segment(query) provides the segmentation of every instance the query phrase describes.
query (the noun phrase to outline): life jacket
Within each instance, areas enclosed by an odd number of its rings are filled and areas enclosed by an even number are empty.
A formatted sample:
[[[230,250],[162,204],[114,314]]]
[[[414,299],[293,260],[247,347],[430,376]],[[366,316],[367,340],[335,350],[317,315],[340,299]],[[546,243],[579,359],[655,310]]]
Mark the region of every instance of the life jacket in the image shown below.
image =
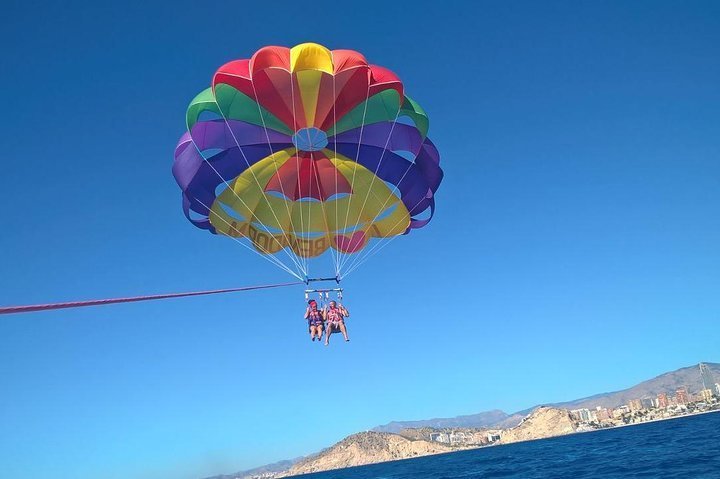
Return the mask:
[[[317,325],[322,323],[323,318],[320,310],[310,310],[308,317],[308,323],[311,325]]]
[[[340,308],[335,307],[337,308],[328,308],[327,311],[327,320],[330,322],[339,322],[344,320],[344,317],[340,309]]]

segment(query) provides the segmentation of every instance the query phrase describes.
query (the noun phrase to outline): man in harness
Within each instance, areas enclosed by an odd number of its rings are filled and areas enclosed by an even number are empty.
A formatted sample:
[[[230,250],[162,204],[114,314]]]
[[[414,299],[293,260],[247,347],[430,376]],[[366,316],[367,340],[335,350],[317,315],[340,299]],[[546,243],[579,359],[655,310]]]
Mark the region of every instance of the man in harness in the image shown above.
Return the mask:
[[[323,323],[325,319],[325,312],[318,309],[316,300],[310,300],[304,317],[308,322],[310,336],[312,341],[316,340],[321,341],[323,332]]]
[[[324,317],[326,321],[325,342],[326,347],[329,343],[330,335],[334,332],[340,332],[343,334],[345,341],[349,341],[346,327],[343,319],[350,316],[349,312],[342,304],[338,305],[335,301],[329,301],[329,307],[324,308]]]

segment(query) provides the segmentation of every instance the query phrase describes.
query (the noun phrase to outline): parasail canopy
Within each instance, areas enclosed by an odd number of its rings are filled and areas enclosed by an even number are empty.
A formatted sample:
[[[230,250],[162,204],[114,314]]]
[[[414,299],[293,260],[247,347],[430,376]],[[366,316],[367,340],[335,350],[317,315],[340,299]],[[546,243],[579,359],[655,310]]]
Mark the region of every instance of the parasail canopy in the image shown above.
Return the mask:
[[[186,114],[187,130],[176,147],[173,174],[182,191],[182,208],[189,221],[199,228],[235,239],[302,280],[309,275],[309,260],[328,252],[333,261],[335,278],[345,277],[380,248],[380,240],[394,238],[426,225],[435,213],[435,194],[443,177],[437,150],[427,136],[430,121],[420,106],[406,95],[401,80],[388,69],[369,64],[360,53],[349,50],[331,50],[312,42],[289,48],[273,46],[261,48],[249,59],[230,61],[216,72],[209,87],[191,101]]]

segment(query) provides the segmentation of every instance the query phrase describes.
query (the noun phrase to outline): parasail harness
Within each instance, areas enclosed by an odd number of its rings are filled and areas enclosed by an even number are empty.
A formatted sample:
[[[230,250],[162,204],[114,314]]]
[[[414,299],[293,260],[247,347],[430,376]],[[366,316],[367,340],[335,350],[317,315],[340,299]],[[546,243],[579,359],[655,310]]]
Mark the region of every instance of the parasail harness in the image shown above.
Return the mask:
[[[318,302],[319,306],[325,306],[330,300],[330,293],[334,293],[334,294],[338,301],[342,301],[343,297],[343,288],[339,288],[340,282],[340,276],[335,277],[317,278],[305,278],[305,283],[308,288],[312,282],[325,282],[334,281],[339,287],[334,288],[304,289],[305,301],[306,303],[308,301],[312,293],[319,293],[319,300]]]
[[[305,304],[309,301],[311,294],[318,293],[318,309],[321,310],[331,301],[331,297],[334,297],[339,302],[343,300],[343,288],[339,287],[340,281],[340,277],[335,277],[333,278],[306,278],[305,283],[308,287],[314,282],[320,282],[335,281],[338,287],[332,288],[309,288],[304,290]]]

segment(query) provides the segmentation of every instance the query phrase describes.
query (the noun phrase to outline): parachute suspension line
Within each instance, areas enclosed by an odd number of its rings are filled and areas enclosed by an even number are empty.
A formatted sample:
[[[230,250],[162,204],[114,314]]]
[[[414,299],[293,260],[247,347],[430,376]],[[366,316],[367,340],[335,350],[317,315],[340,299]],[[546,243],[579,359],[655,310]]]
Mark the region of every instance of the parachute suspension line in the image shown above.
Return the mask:
[[[373,253],[378,251],[377,246],[382,242],[377,242],[376,244],[369,248],[369,251],[360,257],[356,258],[351,265],[348,272],[355,269],[359,266],[358,262],[364,263]],[[399,181],[394,185],[391,191],[393,195],[397,192],[399,192],[399,186],[402,182],[409,171],[416,164],[413,162],[409,162]],[[408,209],[408,213],[411,215],[413,209],[419,205],[425,198],[421,198],[412,208]],[[383,211],[385,208],[390,197],[389,195],[388,197],[378,211]],[[388,244],[400,235],[396,235],[391,238],[383,244]],[[393,225],[393,229],[400,225],[401,219]]]
[[[314,165],[315,160],[313,151],[310,151],[311,168],[310,166],[311,173],[308,178],[308,191],[312,191],[313,179],[320,188],[321,182],[318,169]],[[307,222],[308,226],[307,230],[303,230],[304,236],[309,237],[312,232],[311,214],[313,202],[306,198],[308,206],[307,217]],[[294,93],[294,80],[291,71],[290,75],[293,110],[293,127],[297,131],[297,123]],[[321,199],[320,204],[322,212],[323,220],[328,235],[329,233],[329,225],[327,219],[327,212],[325,206],[325,202]],[[335,255],[331,254],[337,278],[338,262]],[[306,132],[308,144],[312,143],[310,135],[310,129],[307,127]],[[306,262],[306,269],[309,275],[309,257],[303,256]],[[301,214],[302,219],[302,203],[299,207]],[[299,166],[299,159],[296,154],[296,160]],[[333,74],[333,87],[335,84],[335,78]],[[336,190],[337,192],[337,175],[336,177]],[[333,110],[336,104],[333,101]],[[300,179],[298,177],[298,187]]]
[[[296,273],[281,261],[274,256],[267,250],[263,248],[260,248],[266,255],[261,254],[255,249],[249,246],[231,235],[227,234],[226,236],[230,237],[236,242],[254,253],[295,277],[302,281],[301,272]],[[205,159],[193,141],[193,145],[203,159],[213,170],[229,189],[230,188],[227,182],[211,163]],[[210,206],[207,205],[198,198],[194,198],[208,210],[208,218],[212,211]],[[220,215],[215,215],[229,227],[234,228],[231,224]],[[249,209],[248,205],[242,199],[238,197],[245,207]],[[266,230],[275,241],[279,243],[272,234],[271,235],[266,227]],[[260,224],[264,226],[261,222]]]
[[[275,212],[270,205],[267,194],[260,183],[241,146],[235,134],[230,126],[229,122],[223,111],[217,103],[217,100],[215,100],[216,105],[223,118],[227,128],[234,140],[245,162],[255,181],[263,195],[264,200],[267,204],[276,222],[280,227],[280,222]],[[227,187],[231,189],[235,197],[242,201],[233,187],[232,189],[214,167],[213,168],[223,181]],[[287,255],[289,259],[295,263],[295,258],[287,252],[285,248],[281,249]],[[281,227],[280,229],[288,244],[291,244],[287,235]],[[267,233],[274,238],[274,234],[270,232],[269,228],[260,222],[265,228]],[[297,262],[296,264],[306,275],[308,270],[300,268],[300,266]],[[250,211],[250,209],[245,203],[245,207]],[[256,220],[257,218],[253,211],[253,216]],[[282,245],[276,240],[281,247]]]
[[[325,229],[327,233],[325,233],[326,239],[330,234],[330,230],[327,217],[327,212],[325,206],[325,202],[321,201],[320,203],[322,211],[323,220],[325,225]],[[334,254],[330,254],[332,259],[334,268],[336,272],[335,275],[337,278],[338,274],[338,263]],[[320,177],[317,168],[314,168],[313,170],[316,177],[316,184],[320,185]],[[314,152],[310,152],[311,158],[314,162],[313,153]],[[334,251],[332,247],[330,247],[330,252]]]
[[[228,234],[222,234],[222,236],[226,236],[255,254],[274,265],[287,272],[302,281],[302,277],[296,272],[291,269],[286,265],[276,258],[267,250],[263,248],[259,248],[266,254],[260,254],[257,250],[241,241],[237,238]],[[209,215],[212,209],[199,199],[195,199],[206,208]],[[225,219],[218,215],[217,217],[225,223],[228,227],[232,228],[233,226],[229,223]]]
[[[368,84],[362,119],[359,136],[355,161],[354,163],[353,174],[351,179],[350,194],[351,196],[349,201],[343,228],[341,234],[346,235],[349,219],[349,215],[352,204],[352,200],[354,199],[354,185],[359,157],[360,149],[365,123],[371,82],[370,77],[370,72],[368,69]],[[344,262],[344,258],[348,256],[351,253],[342,253],[341,258],[341,266]],[[357,213],[359,217],[361,212]]]
[[[309,185],[308,191],[312,190],[313,179],[320,189],[321,185],[321,180],[318,169],[314,165],[314,152],[310,152],[311,163],[312,161],[313,165],[311,168],[311,175],[309,175]],[[325,206],[325,201],[321,199],[319,203],[322,211],[322,215],[325,226],[325,230],[329,232],[329,225],[327,219],[327,214]],[[311,232],[311,208],[313,203],[309,199],[307,200],[308,206],[308,213],[307,217],[308,221],[308,237]],[[334,269],[338,271],[338,265],[334,255],[331,255],[333,262]],[[311,141],[308,129],[308,144]]]
[[[393,241],[401,235],[396,235],[383,242],[377,242],[360,258],[352,263],[350,267],[347,272],[343,275],[343,279],[345,278],[368,260]],[[421,203],[425,198],[421,198],[409,211],[411,211]],[[392,230],[401,224],[402,218],[394,224]]]
[[[240,244],[242,244],[261,256],[278,265],[282,265],[282,268],[289,272],[293,275],[301,279],[299,275],[294,273],[281,261],[278,258],[271,254],[269,250],[262,248],[257,245],[267,256],[265,256],[259,253],[253,248],[246,245],[236,238],[229,235],[225,235],[234,239]],[[211,163],[203,157],[204,161],[209,165],[226,186],[227,188],[231,190],[236,198],[249,210],[250,209],[246,202],[240,197]],[[264,223],[260,222],[260,224],[268,234],[278,245],[282,247],[282,245]],[[208,215],[212,211],[210,207],[197,198],[194,198],[199,202],[208,210]],[[232,225],[219,215],[215,215],[219,218],[228,226],[232,228]],[[296,266],[300,269],[300,274],[304,274],[297,263],[294,262]]]
[[[298,280],[303,281],[303,279],[300,275],[269,253],[269,251],[262,249],[266,254],[264,255],[258,252],[257,250],[241,241],[236,237],[229,235],[222,235],[229,237],[237,243],[256,254],[260,257],[290,274],[298,279]],[[208,215],[212,210],[200,200],[201,199],[195,199],[208,210]],[[223,221],[228,227],[232,228],[232,225],[228,223],[225,219],[218,215],[216,216]]]
[[[227,181],[207,159],[200,152],[200,154],[203,159],[212,169],[229,190],[233,191],[234,196],[250,211],[250,207],[245,203],[228,183]],[[262,248],[259,249],[263,250],[271,258],[284,266],[286,270],[291,271],[285,264],[274,256],[270,255],[269,251]],[[260,223],[265,229],[269,236],[273,238],[280,246],[282,246],[272,233],[270,232],[269,228],[261,222]],[[197,198],[194,198],[199,202],[208,210],[209,217],[212,210],[210,207]],[[230,227],[233,227],[227,221],[219,215],[215,215],[223,220],[222,221]],[[227,234],[241,244],[245,244],[239,240]],[[299,275],[293,274],[294,277]],[[193,144],[197,147],[193,140]]]
[[[336,76],[334,72],[332,77],[333,87],[333,101],[332,105],[333,115],[333,128],[334,160],[337,164],[337,129],[336,106],[337,93],[336,90]],[[340,274],[340,251],[336,248],[337,243],[334,245],[330,245],[334,256],[335,256],[335,273],[336,279]],[[336,195],[335,201],[335,224],[334,222],[335,230],[331,241],[335,241],[338,233],[337,228],[339,223],[338,220],[338,210],[337,203],[338,199]],[[334,164],[334,169],[335,191],[337,195],[338,189],[338,169],[336,164]],[[333,66],[334,64],[334,57],[333,59]]]
[[[373,251],[378,252],[377,246],[381,243],[379,242],[374,245],[364,254],[355,259],[351,265],[350,269],[355,270],[358,262],[365,262],[373,252]],[[394,185],[391,191],[393,195],[397,192],[399,192],[399,186],[415,163],[413,162],[409,162],[399,181]],[[378,211],[382,211],[386,208],[387,202],[391,196],[388,196]],[[422,197],[412,208],[408,209],[409,214],[412,214],[412,210],[423,201]],[[384,243],[386,244],[397,238],[397,235],[391,238]],[[399,225],[401,220],[400,220],[391,228],[394,229]]]
[[[381,156],[373,173],[370,184],[365,197],[360,211],[364,211],[366,205],[370,195],[376,177],[380,168],[392,136],[394,129],[402,107],[402,103],[399,103],[398,108],[384,146]],[[379,209],[371,221],[365,224],[371,227],[384,210],[385,203],[383,204],[383,208]],[[341,268],[349,262],[352,256],[348,256],[343,264],[341,264]],[[358,220],[353,229],[360,225],[361,220],[358,216]]]
[[[347,270],[347,264],[354,264],[359,258],[362,255],[371,247],[367,246],[360,251],[354,254],[351,253],[345,256],[346,259],[342,266],[342,269]],[[371,193],[374,199],[379,203],[383,202],[384,200],[374,193]],[[384,241],[389,238],[376,238],[376,242]],[[399,220],[391,229],[392,230],[394,229],[399,225],[402,220]],[[345,278],[348,274],[344,273],[339,276],[341,279]],[[374,220],[370,223],[364,222],[361,224],[372,224]],[[384,205],[379,211],[384,211]]]
[[[351,262],[346,272],[343,276],[344,279],[353,271],[363,264],[369,259],[398,237],[402,235],[395,235],[385,241],[378,241],[357,257]],[[393,230],[400,225],[404,218],[400,218],[391,228]],[[424,200],[420,199],[409,211],[411,211]],[[383,207],[380,209],[384,209],[384,205]]]
[[[290,79],[293,120],[293,132],[297,132],[298,128],[295,103],[294,79],[292,71],[289,72]],[[308,259],[302,254],[298,256],[303,263],[306,277],[309,275],[309,264]],[[300,213],[301,228],[300,232],[303,237],[306,235],[304,226],[303,211],[301,203],[298,208]],[[300,161],[297,147],[295,153],[296,165],[296,170],[299,174],[300,169]],[[300,184],[300,180],[299,175],[295,182],[295,187],[299,190]]]
[[[264,189],[260,184],[247,158],[245,154],[229,124],[229,123],[222,110],[216,102],[218,109],[222,115],[226,125],[232,136],[247,166],[260,190],[267,205],[278,225],[281,225],[277,215],[270,205],[270,203]],[[259,222],[268,234],[279,245],[282,250],[299,270],[301,274],[307,274],[307,272],[297,260],[290,254],[286,250],[267,226],[261,221]],[[251,212],[256,220],[257,218],[247,204],[218,172],[213,168],[223,181],[228,188],[230,188],[236,198]],[[281,227],[281,231],[286,241],[290,244],[289,239],[285,231]],[[267,249],[266,254],[272,255]]]
[[[276,284],[249,286],[236,288],[213,290],[189,292],[151,295],[93,300],[28,305],[0,307],[0,314],[12,314],[63,309],[124,303],[158,300],[186,297],[209,295],[256,290],[278,288],[303,284],[303,282],[288,282]]]
[[[314,165],[312,164],[314,160],[312,151],[310,153],[310,173],[312,173],[308,175],[308,193],[310,197],[305,199],[308,207],[307,216],[307,233],[305,239],[310,239],[313,229],[311,221],[311,214],[312,200],[311,202],[313,175]],[[310,143],[310,139],[309,130],[306,130],[307,133],[308,143]],[[306,259],[308,262],[308,266],[310,260],[308,255]],[[302,208],[302,198],[301,200],[300,208]],[[297,181],[300,182],[300,174]],[[301,99],[302,102],[302,96]]]
[[[267,141],[273,160],[275,171],[278,171],[277,160],[275,157],[275,153],[270,140],[268,130],[260,104],[253,77],[250,80],[255,98],[255,102],[257,106],[259,115],[261,119]],[[285,206],[293,233],[295,229],[293,222],[293,218],[287,201],[283,201]],[[282,195],[286,198],[290,197],[285,193],[283,183],[282,181],[279,181]],[[299,262],[293,258],[294,262],[297,267],[300,267]],[[302,271],[306,274],[308,272]]]
[[[387,239],[387,241],[379,241],[372,245],[367,253],[363,254],[362,257],[352,263],[345,274],[343,275],[343,279],[348,277],[351,273],[357,269],[391,243],[401,235],[397,235]],[[402,218],[394,224],[392,229],[394,229],[400,225]],[[422,202],[424,198],[421,198],[418,202],[413,205],[413,209]]]

